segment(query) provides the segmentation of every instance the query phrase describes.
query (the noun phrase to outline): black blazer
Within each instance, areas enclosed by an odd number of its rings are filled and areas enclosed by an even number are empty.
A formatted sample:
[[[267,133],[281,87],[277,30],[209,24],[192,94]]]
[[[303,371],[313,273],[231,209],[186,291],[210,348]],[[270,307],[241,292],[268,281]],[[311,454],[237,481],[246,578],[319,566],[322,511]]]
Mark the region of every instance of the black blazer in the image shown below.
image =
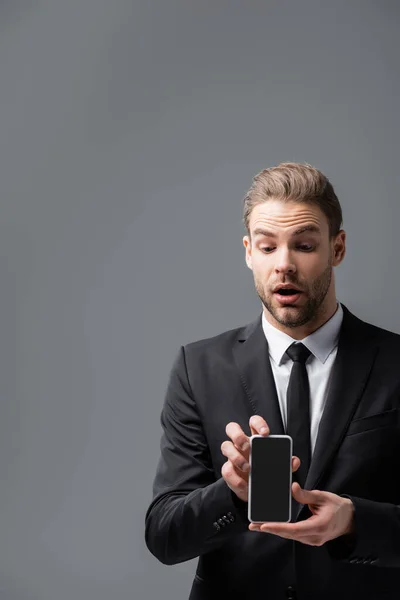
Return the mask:
[[[233,599],[274,600],[294,598],[312,600],[400,599],[400,335],[363,322],[342,305],[344,314],[332,379],[305,488],[324,490],[350,497],[355,505],[355,540],[343,536],[320,546],[310,546],[274,535],[248,530],[247,506],[227,487],[220,470],[227,458],[221,452],[222,441],[229,439],[224,429],[231,420],[238,423],[250,437],[249,419],[254,413],[264,417],[273,435],[284,432],[265,336],[262,329],[261,314],[250,324],[180,348],[171,371],[161,418],[162,427],[161,454],[154,482],[153,499],[146,513],[145,538],[148,550],[164,564],[172,565],[200,557],[189,598],[193,600]],[[291,521],[307,519],[311,514],[307,505],[299,505]]]

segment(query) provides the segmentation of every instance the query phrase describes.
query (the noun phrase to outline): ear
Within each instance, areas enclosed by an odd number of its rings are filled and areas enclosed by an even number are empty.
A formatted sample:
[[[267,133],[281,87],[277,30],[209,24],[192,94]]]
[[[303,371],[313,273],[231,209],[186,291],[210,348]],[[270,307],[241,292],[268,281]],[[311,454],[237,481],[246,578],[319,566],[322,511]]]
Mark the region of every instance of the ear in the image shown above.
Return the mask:
[[[337,266],[341,263],[345,255],[346,251],[346,233],[344,230],[340,230],[334,239],[333,244],[333,256],[332,265]]]
[[[248,268],[252,270],[252,265],[251,246],[251,242],[250,238],[247,235],[243,237],[243,244],[246,250],[245,258]]]

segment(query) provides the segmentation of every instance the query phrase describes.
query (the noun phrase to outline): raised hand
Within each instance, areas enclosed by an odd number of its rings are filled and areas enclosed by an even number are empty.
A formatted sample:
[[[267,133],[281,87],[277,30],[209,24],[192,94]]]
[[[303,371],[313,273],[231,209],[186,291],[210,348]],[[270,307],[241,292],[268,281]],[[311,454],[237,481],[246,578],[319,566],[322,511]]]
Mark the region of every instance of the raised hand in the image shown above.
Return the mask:
[[[230,422],[226,427],[226,432],[231,441],[225,440],[221,446],[221,453],[229,459],[222,466],[221,473],[228,486],[237,496],[241,500],[248,502],[248,491],[250,439],[243,431],[239,424],[235,422]],[[267,437],[270,432],[267,422],[260,416],[256,415],[251,417],[249,423],[252,435],[259,434]],[[292,471],[296,472],[300,465],[300,458],[292,456]]]

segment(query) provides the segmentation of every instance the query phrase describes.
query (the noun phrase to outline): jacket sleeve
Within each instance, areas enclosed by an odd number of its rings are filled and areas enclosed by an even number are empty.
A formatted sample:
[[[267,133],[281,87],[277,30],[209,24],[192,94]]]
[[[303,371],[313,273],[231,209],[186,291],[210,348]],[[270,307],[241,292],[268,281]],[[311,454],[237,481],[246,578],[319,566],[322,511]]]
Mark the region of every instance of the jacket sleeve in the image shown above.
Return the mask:
[[[241,501],[229,488],[220,473],[215,473],[206,439],[188,378],[185,360],[185,349],[181,347],[175,360],[170,375],[160,420],[163,431],[160,446],[161,452],[153,485],[153,497],[145,517],[145,538],[146,544],[151,553],[164,564],[171,565],[186,561],[220,547],[239,532],[248,531],[247,503]]]
[[[345,536],[327,542],[327,548],[332,558],[360,564],[370,564],[378,567],[395,568],[400,568],[400,506],[382,502],[378,502],[349,495],[343,495],[352,501],[355,509],[354,518],[355,531],[353,536]]]

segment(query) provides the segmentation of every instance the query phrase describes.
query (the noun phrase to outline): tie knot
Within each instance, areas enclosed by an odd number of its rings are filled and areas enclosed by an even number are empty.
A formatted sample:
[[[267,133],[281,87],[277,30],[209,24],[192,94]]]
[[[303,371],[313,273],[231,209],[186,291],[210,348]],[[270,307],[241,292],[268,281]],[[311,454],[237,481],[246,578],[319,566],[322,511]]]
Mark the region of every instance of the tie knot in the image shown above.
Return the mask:
[[[300,362],[304,365],[311,353],[309,349],[301,343],[294,343],[286,350],[286,354],[295,362]]]

